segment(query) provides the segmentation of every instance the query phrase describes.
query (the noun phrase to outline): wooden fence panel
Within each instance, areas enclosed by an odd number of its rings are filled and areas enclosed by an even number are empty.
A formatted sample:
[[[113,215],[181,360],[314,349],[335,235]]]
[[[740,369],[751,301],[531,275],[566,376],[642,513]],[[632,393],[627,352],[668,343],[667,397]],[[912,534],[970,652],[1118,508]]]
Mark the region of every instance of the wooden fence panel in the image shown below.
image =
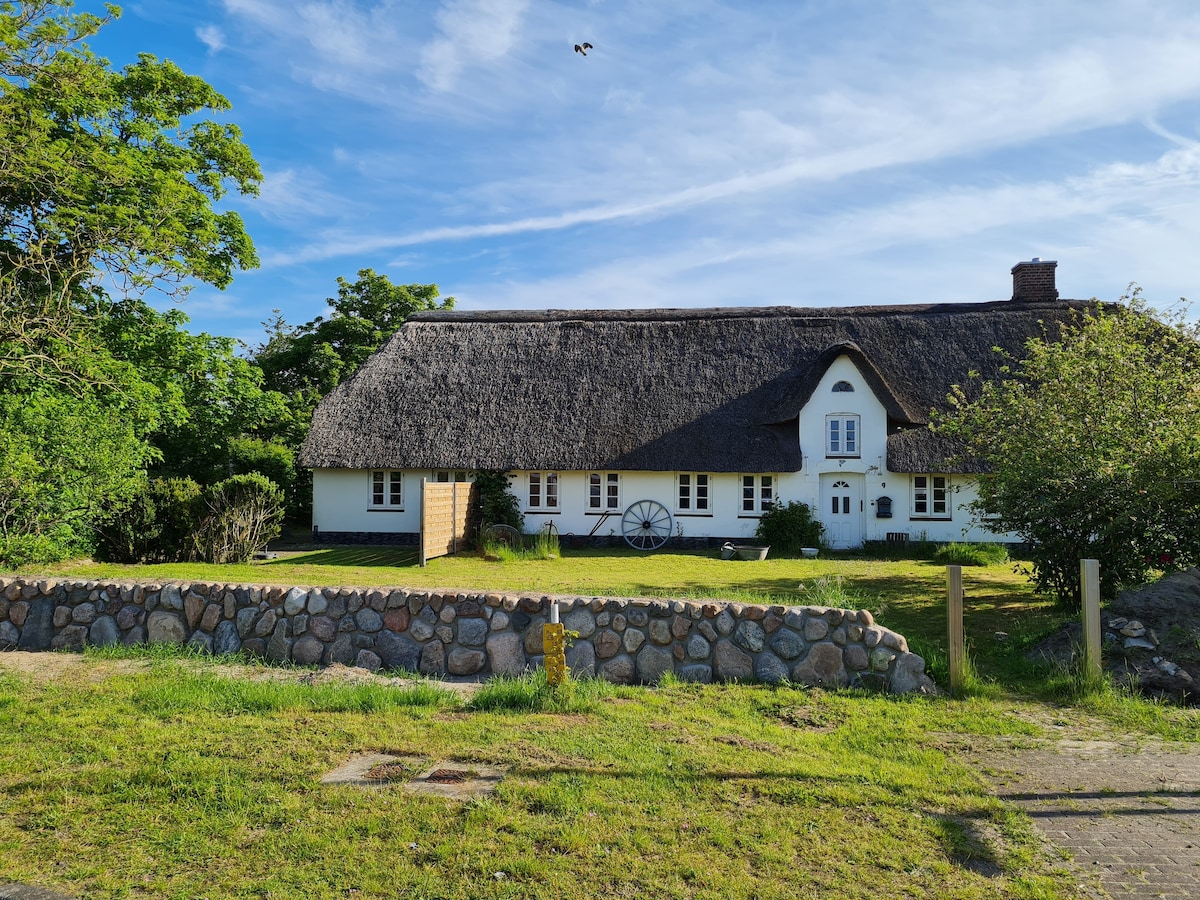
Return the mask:
[[[424,566],[429,559],[454,553],[466,547],[467,539],[468,515],[474,492],[474,485],[466,482],[431,482],[422,478],[420,566]]]

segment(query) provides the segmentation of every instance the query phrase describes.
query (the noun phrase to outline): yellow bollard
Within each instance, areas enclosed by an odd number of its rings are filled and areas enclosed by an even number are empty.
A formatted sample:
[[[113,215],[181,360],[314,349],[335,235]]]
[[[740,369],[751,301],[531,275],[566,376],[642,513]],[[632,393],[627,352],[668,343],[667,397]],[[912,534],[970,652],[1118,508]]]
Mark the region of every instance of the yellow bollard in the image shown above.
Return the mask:
[[[543,626],[543,639],[544,661],[547,677],[547,682],[552,685],[560,685],[565,681],[566,675],[565,646],[565,633],[564,626],[560,623],[548,623]]]

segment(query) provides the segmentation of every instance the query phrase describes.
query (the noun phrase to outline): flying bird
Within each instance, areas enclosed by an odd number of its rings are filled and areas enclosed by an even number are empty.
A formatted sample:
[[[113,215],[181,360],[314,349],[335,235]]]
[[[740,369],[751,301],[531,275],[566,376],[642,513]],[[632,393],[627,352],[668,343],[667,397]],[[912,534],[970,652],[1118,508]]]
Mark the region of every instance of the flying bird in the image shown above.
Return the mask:
[[[593,45],[589,43],[585,42],[581,44],[575,44],[574,47],[575,52],[579,53],[586,57],[587,55],[587,50],[593,49]]]

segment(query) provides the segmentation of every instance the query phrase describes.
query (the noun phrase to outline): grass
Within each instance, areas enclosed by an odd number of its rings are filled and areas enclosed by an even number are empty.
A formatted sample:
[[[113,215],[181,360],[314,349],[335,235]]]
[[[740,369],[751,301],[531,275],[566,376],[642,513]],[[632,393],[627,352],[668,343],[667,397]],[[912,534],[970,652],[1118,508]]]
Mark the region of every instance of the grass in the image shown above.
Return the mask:
[[[576,682],[574,700],[556,708],[543,682],[508,683],[466,705],[448,697],[427,703],[364,703],[358,685],[331,685],[318,692],[274,678],[230,677],[219,663],[162,657],[98,678],[96,668],[121,662],[98,657],[52,681],[0,675],[0,753],[0,879],[39,884],[85,897],[313,897],[489,898],[875,896],[886,895],[973,898],[1072,897],[1072,880],[1040,852],[1027,823],[988,794],[975,774],[942,745],[939,734],[1030,735],[1036,730],[1004,704],[810,691],[790,687],[667,685],[651,690]],[[364,751],[508,768],[508,775],[493,796],[464,803],[407,793],[397,786],[364,789],[319,784],[321,775]],[[964,836],[973,822],[1000,836],[983,851]],[[996,863],[999,874],[981,875],[968,864],[981,851]]]

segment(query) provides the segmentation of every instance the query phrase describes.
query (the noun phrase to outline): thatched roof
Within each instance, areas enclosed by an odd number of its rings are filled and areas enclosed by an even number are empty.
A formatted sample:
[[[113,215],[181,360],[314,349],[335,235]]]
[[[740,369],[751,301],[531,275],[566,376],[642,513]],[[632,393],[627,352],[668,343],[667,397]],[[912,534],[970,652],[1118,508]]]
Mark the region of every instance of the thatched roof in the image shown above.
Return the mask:
[[[952,384],[966,384],[969,369],[994,376],[1001,362],[994,346],[1019,354],[1026,339],[1056,328],[1084,302],[1023,303],[1006,301],[986,303],[816,309],[782,307],[681,310],[438,312],[416,314],[350,378],[321,401],[300,456],[303,464],[315,468],[366,468],[624,470],[735,472],[786,472],[800,469],[803,448],[796,441],[796,417],[830,363],[844,353],[856,363],[889,413],[888,468],[893,471],[938,471],[949,449],[926,428],[931,408],[943,406]]]

